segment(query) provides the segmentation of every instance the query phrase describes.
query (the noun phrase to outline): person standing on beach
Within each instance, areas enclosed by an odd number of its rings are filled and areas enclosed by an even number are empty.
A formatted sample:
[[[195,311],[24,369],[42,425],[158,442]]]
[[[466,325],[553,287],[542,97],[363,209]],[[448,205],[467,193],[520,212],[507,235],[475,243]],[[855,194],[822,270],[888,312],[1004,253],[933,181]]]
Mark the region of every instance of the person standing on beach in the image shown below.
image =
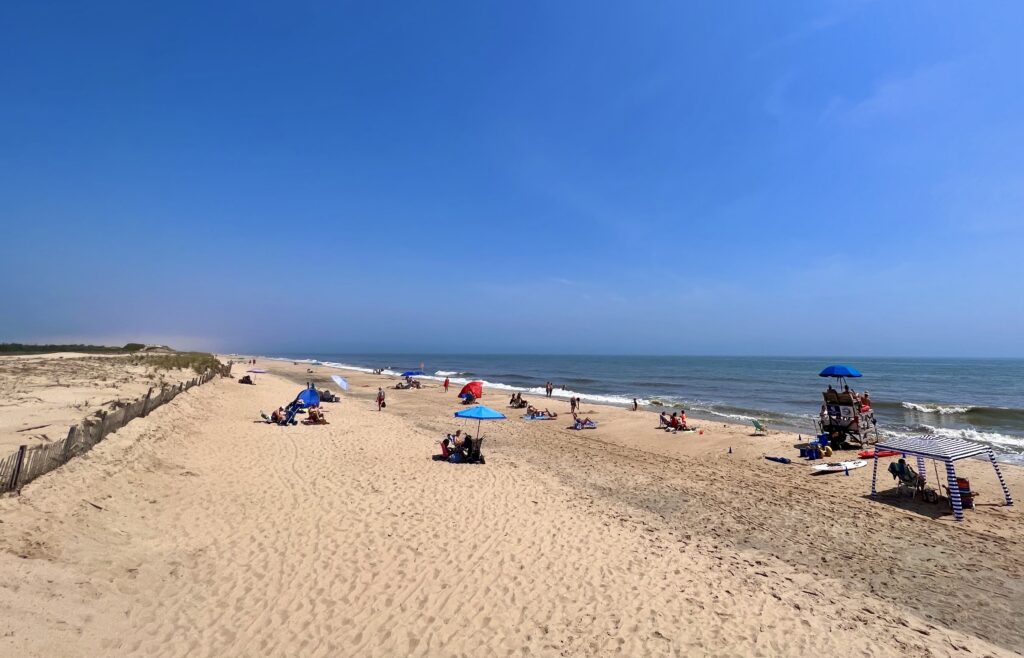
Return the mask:
[[[575,413],[576,411],[576,401],[575,397],[571,397],[569,403],[570,401],[570,413]]]
[[[385,405],[385,394],[382,388],[379,386],[376,400],[378,407],[379,412]]]
[[[638,409],[638,400],[635,398],[633,398],[633,411],[637,411]]]
[[[447,393],[449,388],[450,381],[448,377],[445,377],[443,384],[443,388],[445,393]]]

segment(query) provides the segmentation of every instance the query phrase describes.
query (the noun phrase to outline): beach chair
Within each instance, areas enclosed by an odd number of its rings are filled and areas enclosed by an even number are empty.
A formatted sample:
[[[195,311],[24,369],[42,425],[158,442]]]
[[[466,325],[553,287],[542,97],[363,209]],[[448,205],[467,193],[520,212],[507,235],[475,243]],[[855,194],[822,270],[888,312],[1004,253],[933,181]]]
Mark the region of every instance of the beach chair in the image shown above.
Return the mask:
[[[897,496],[909,495],[912,499],[917,497],[919,493],[923,495],[925,487],[925,478],[917,473],[910,465],[900,460],[900,462],[893,462],[889,464],[888,470],[897,481]]]
[[[464,463],[474,463],[485,464],[485,460],[481,451],[483,438],[477,438],[473,440],[467,454],[466,459]]]
[[[768,435],[768,430],[767,423],[754,419],[751,420],[753,426],[755,435]]]

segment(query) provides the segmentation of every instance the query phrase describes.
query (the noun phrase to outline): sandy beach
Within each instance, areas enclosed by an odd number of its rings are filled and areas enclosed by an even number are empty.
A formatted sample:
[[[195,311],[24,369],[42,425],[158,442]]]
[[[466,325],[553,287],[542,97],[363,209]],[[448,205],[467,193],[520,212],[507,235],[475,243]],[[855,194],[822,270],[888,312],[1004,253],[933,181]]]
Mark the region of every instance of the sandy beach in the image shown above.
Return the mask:
[[[1004,507],[989,463],[974,460],[957,467],[982,495],[960,525],[940,506],[895,499],[889,474],[881,473],[882,499],[869,500],[871,468],[814,478],[806,464],[767,463],[763,455],[794,455],[795,435],[752,436],[749,427],[700,421],[703,435],[656,432],[656,414],[584,403],[582,412],[598,421],[598,430],[571,432],[567,413],[551,422],[524,422],[500,392],[486,392],[482,402],[509,415],[509,420],[484,425],[486,465],[456,465],[432,461],[443,433],[477,426],[454,418],[457,389],[445,394],[434,381],[421,390],[388,390],[388,408],[380,413],[372,401],[378,386],[393,386],[397,379],[261,359],[255,387],[224,378],[196,388],[112,435],[89,452],[0,502],[0,654],[26,656],[534,656],[654,655],[777,656],[1009,656],[1024,652],[1024,540],[1017,507]],[[324,405],[330,425],[281,427],[259,423],[259,415],[291,400],[307,381],[335,390],[329,375],[342,373],[352,385],[340,403]],[[16,398],[4,388],[3,404],[19,409],[46,377],[22,374]],[[1003,467],[1012,492],[1024,497],[1024,471]],[[560,413],[569,411],[564,400],[536,400]]]

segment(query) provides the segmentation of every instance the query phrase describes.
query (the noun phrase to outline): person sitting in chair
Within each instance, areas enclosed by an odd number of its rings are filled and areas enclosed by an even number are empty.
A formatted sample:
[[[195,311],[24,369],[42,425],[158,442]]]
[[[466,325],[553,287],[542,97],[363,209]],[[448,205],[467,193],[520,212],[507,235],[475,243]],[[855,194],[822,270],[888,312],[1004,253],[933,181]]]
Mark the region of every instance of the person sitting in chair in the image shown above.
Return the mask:
[[[451,442],[448,457],[448,461],[452,463],[460,463],[465,461],[469,452],[472,448],[473,440],[470,434],[461,435],[461,431],[457,431]]]
[[[918,487],[922,483],[921,478],[917,472],[907,463],[905,459],[901,458],[897,462],[889,464],[888,470],[894,479],[898,480],[901,484],[914,487]]]
[[[308,410],[308,418],[304,421],[304,424],[318,424],[316,425],[324,424],[328,424],[321,410],[317,407],[313,407]]]
[[[297,408],[292,403],[286,408],[280,407],[272,413],[270,418],[273,423],[284,426],[298,424],[294,419]]]
[[[659,428],[666,428],[670,427],[670,419],[665,412],[661,412],[659,417],[660,423]]]

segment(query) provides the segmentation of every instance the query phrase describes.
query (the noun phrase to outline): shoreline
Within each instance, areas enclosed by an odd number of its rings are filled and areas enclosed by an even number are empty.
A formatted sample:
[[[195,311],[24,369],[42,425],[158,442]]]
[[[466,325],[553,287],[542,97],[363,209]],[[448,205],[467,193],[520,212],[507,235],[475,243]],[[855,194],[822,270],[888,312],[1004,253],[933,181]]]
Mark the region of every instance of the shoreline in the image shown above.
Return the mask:
[[[715,411],[701,406],[679,403],[667,404],[658,399],[640,397],[639,401],[640,407],[656,413],[663,411],[668,413],[684,408],[689,418],[710,423],[722,423],[744,427],[752,427],[751,421],[756,419],[777,431],[788,432],[810,438],[814,437],[818,431],[810,414],[805,418],[796,419],[785,413],[763,410],[759,415],[737,414]],[[999,463],[1024,467],[1024,453],[1010,451],[998,438],[1003,435],[975,429],[953,431],[960,438],[992,447]],[[628,409],[632,406],[630,399],[624,396],[589,393],[581,391],[560,390],[556,388],[552,397],[565,402],[574,395],[588,403]],[[298,358],[260,355],[248,355],[252,358],[317,366],[336,369],[340,371],[372,374],[372,368],[357,365],[309,358]],[[482,377],[485,388],[510,394],[517,391],[539,398],[545,397],[540,386],[516,386],[500,382],[492,382]],[[927,435],[929,431],[905,431],[889,428],[882,423],[879,435],[893,437]],[[451,383],[460,385],[467,382],[464,373],[451,372]],[[416,379],[441,382],[445,377],[436,373],[420,375]],[[386,369],[382,376],[399,377],[401,373]],[[901,408],[912,409],[920,406],[913,403],[902,403]],[[881,406],[892,406],[893,402],[880,402]],[[244,359],[247,355],[234,355]],[[752,408],[743,411],[754,412]],[[1023,437],[1014,440],[1024,441]]]

